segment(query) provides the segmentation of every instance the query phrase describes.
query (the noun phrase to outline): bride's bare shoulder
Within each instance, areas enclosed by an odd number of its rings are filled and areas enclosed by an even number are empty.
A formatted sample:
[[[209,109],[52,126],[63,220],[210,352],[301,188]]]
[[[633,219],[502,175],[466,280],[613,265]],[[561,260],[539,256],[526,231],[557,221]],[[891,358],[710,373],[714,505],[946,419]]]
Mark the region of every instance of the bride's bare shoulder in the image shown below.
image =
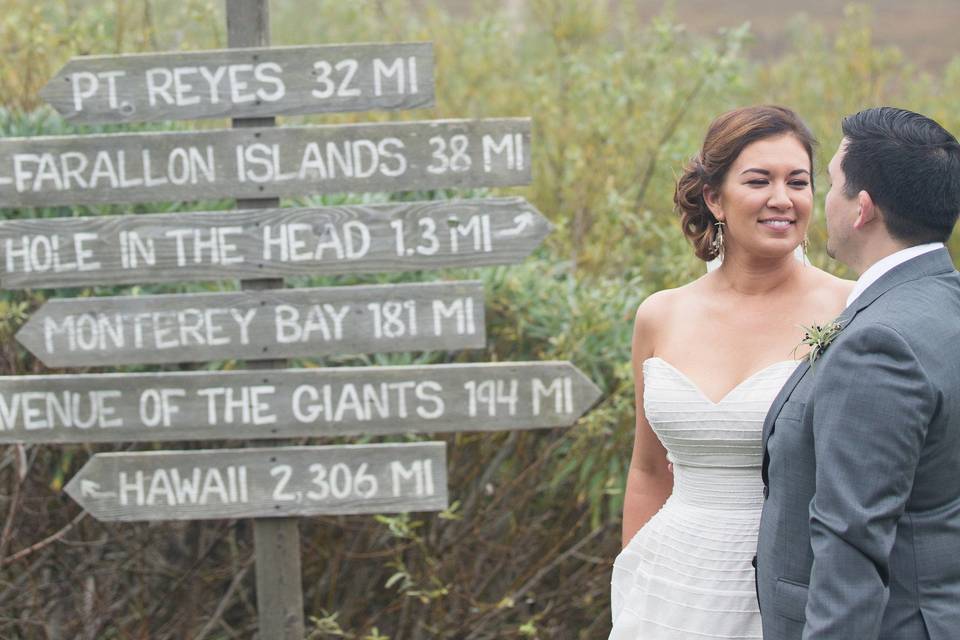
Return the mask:
[[[699,280],[698,280],[676,288],[664,289],[653,293],[646,297],[636,310],[635,321],[635,333],[642,332],[650,335],[654,333],[658,327],[662,327],[671,323],[671,319],[688,304],[694,301]]]
[[[809,290],[826,305],[842,309],[846,306],[846,301],[855,286],[854,281],[841,278],[816,267],[810,267],[808,271],[809,276]]]

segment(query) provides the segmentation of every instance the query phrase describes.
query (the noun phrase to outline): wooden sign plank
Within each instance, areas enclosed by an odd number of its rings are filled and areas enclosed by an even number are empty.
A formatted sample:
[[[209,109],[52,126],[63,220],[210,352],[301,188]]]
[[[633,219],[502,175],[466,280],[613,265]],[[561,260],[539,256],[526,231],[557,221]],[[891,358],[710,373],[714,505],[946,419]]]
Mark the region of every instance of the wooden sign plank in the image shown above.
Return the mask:
[[[601,391],[568,361],[413,366],[157,373],[125,373],[0,377],[0,443],[22,442],[41,443],[281,438],[305,436],[320,437],[367,434],[427,433],[545,428],[570,426],[600,398]]]
[[[483,283],[477,281],[247,291],[226,293],[56,299],[47,301],[17,333],[16,339],[49,367],[88,366],[209,361],[234,358],[255,360],[323,355],[479,348],[485,346]]]
[[[185,52],[73,57],[41,90],[39,95],[67,120],[76,123],[121,123],[230,117],[238,118],[383,109],[410,109],[434,106],[433,48],[431,43],[399,43],[247,48]]]
[[[0,288],[48,287],[309,275],[401,271],[510,263],[522,260],[543,240],[553,226],[523,198],[492,198],[310,208],[248,210],[244,211],[30,219],[0,222]]]
[[[93,456],[65,487],[67,493],[98,520],[129,521],[298,516],[378,513],[443,510],[448,507],[445,443],[439,442],[410,443],[118,453],[100,453]]]
[[[530,182],[530,119],[511,118],[482,120],[448,120],[345,125],[252,128],[198,131],[0,139],[0,207],[11,207],[198,200],[225,198],[256,198],[344,192],[380,192],[465,187],[519,186]]]

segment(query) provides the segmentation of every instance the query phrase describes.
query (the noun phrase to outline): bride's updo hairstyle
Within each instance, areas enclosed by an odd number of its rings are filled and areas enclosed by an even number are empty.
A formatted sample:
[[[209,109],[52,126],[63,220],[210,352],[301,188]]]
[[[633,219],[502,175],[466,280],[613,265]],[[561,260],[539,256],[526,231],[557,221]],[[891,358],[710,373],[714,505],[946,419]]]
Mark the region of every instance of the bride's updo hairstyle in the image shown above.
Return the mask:
[[[676,186],[674,197],[675,209],[680,217],[683,233],[690,241],[698,258],[708,262],[717,257],[713,244],[717,221],[705,203],[703,192],[706,185],[719,191],[728,171],[746,146],[758,140],[789,134],[794,135],[806,150],[810,161],[812,189],[813,148],[817,143],[810,130],[793,110],[778,106],[752,106],[737,109],[720,115],[711,123],[700,151],[684,168]]]

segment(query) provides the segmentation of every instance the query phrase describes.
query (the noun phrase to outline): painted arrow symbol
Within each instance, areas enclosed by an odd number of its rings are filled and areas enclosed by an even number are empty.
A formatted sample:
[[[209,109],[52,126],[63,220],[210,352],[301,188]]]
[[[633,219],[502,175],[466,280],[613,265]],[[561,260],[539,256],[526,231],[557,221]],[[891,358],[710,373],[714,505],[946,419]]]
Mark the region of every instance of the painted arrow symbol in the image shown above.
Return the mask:
[[[82,479],[80,482],[80,486],[81,496],[87,498],[99,499],[117,497],[117,492],[104,492],[100,491],[100,484],[90,480]]]
[[[535,224],[535,220],[533,214],[528,211],[520,214],[514,217],[514,222],[517,226],[497,232],[497,236],[504,237],[510,237],[519,235],[527,228]]]

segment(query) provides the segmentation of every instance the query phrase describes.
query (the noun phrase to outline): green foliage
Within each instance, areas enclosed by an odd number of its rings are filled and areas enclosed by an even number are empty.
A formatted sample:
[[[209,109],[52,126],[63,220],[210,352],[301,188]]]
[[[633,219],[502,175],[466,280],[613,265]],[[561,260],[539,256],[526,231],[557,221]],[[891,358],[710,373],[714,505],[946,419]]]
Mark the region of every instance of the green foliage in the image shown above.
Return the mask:
[[[0,69],[0,95],[6,108],[22,111],[32,110],[39,105],[38,91],[72,55],[111,54],[149,51],[220,47],[225,46],[223,17],[214,0],[115,0],[109,3],[95,0],[67,0],[63,2],[38,2],[31,0],[5,0],[0,18],[0,52],[4,62]]]
[[[573,0],[529,0],[519,6],[488,0],[468,18],[453,15],[440,3],[385,0],[316,3],[304,20],[304,2],[275,0],[270,4],[274,44],[430,40],[435,46],[437,104],[432,110],[288,118],[283,123],[361,121],[420,118],[533,116],[533,185],[500,192],[528,197],[558,227],[542,248],[520,265],[444,272],[440,278],[480,278],[485,284],[488,345],[483,350],[298,359],[294,366],[570,359],[603,389],[603,399],[573,429],[447,435],[452,506],[441,514],[303,519],[304,598],[312,638],[398,639],[415,638],[598,638],[607,635],[609,567],[619,547],[619,520],[635,418],[629,348],[634,310],[649,293],[691,281],[705,270],[680,234],[672,207],[674,175],[697,149],[710,119],[731,107],[755,103],[783,103],[798,109],[822,141],[816,161],[819,182],[838,141],[841,116],[867,106],[888,102],[927,113],[960,132],[960,57],[937,74],[918,70],[899,51],[873,43],[869,11],[853,5],[833,36],[808,18],[794,18],[789,49],[779,59],[752,60],[749,25],[720,30],[713,37],[694,37],[668,13],[644,23],[628,7]],[[251,566],[252,536],[248,521],[107,525],[87,519],[68,533],[72,544],[42,548],[0,569],[8,588],[0,597],[0,634],[4,637],[195,637],[204,627],[208,638],[252,637],[256,624]],[[222,4],[211,0],[127,0],[48,3],[8,0],[0,24],[4,64],[0,69],[0,137],[59,135],[112,129],[71,127],[46,109],[36,109],[38,88],[72,55],[225,46]],[[27,502],[6,501],[10,529],[0,546],[0,560],[67,526],[77,509],[55,491],[98,447],[35,447],[23,455],[29,470],[22,481],[16,471],[22,451],[8,447],[0,464],[0,485],[30,498]],[[14,343],[13,334],[46,297],[231,290],[235,282],[7,292],[0,293],[0,366],[5,374],[38,373],[43,368]],[[400,194],[326,195],[287,201],[286,205],[483,196],[485,189]],[[290,287],[435,279],[438,274],[412,273],[289,279]],[[106,215],[130,211],[130,207],[3,210],[3,217]],[[846,272],[824,254],[825,229],[819,219],[811,231],[813,263],[840,274]],[[227,208],[229,201],[132,207],[136,213]],[[175,445],[187,448],[238,445],[234,442]],[[197,127],[186,123],[145,126],[141,129]],[[203,365],[211,369],[237,367],[233,361]],[[960,256],[960,236],[951,245]]]

